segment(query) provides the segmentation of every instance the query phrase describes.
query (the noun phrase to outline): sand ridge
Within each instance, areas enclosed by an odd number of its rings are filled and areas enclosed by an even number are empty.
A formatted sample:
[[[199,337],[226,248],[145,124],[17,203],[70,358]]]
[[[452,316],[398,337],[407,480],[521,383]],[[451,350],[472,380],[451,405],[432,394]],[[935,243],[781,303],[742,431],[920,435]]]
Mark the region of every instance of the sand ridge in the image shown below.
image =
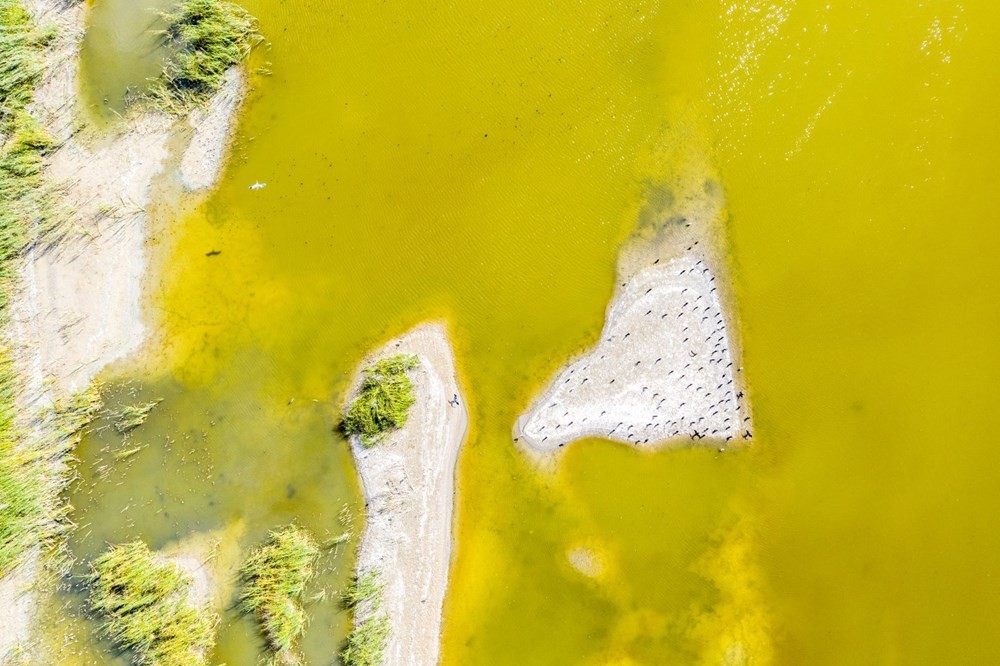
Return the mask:
[[[450,568],[456,461],[467,430],[468,416],[456,376],[454,357],[443,324],[423,324],[389,343],[364,361],[362,368],[379,358],[400,353],[417,354],[418,366],[410,372],[416,400],[406,424],[372,448],[364,448],[357,437],[352,437],[351,446],[365,494],[367,521],[361,544],[357,569],[359,575],[375,569],[384,583],[383,609],[389,621],[390,631],[383,661],[387,664],[433,665],[439,661],[443,602]],[[371,610],[362,607],[356,612],[355,625],[367,619]],[[349,395],[354,396],[361,381],[360,370]]]

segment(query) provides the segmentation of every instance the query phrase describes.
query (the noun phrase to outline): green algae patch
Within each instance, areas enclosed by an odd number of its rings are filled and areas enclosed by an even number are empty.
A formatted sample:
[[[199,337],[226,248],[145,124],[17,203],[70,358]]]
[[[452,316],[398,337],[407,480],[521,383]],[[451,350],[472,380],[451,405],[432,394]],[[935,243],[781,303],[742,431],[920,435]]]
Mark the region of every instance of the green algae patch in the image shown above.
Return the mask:
[[[175,12],[162,14],[167,23],[165,37],[174,53],[168,60],[160,77],[153,81],[150,88],[150,95],[157,105],[169,112],[182,113],[194,106],[205,102],[221,85],[226,71],[246,59],[255,45],[261,40],[257,20],[239,5],[223,0],[183,0]]]
[[[215,627],[219,618],[205,606],[193,606],[186,598],[192,581],[175,565],[158,561],[140,539],[123,545],[115,545],[92,563],[89,579],[91,588],[90,607],[105,618],[103,629],[106,635],[120,647],[132,651],[134,663],[146,666],[197,666],[208,663],[208,656],[214,645]]]
[[[303,529],[294,524],[271,533],[265,544],[253,550],[240,569],[240,578],[243,585],[239,600],[240,609],[255,616],[274,656],[274,663],[295,664],[301,663],[294,650],[296,640],[304,634],[307,618],[300,602],[304,588],[313,575],[319,549],[313,537]]]
[[[406,372],[416,367],[417,357],[411,354],[399,354],[378,361],[366,367],[359,395],[350,406],[343,420],[343,431],[349,435],[358,435],[363,446],[371,447],[377,444],[387,432],[403,426],[408,418],[410,407],[414,404],[413,385]]]
[[[383,596],[384,584],[378,571],[369,570],[356,577],[353,582],[342,596],[343,605],[357,614],[363,614],[364,618],[356,621],[354,627],[347,637],[345,645],[340,655],[344,666],[374,666],[381,664],[390,629],[387,616],[381,610]]]

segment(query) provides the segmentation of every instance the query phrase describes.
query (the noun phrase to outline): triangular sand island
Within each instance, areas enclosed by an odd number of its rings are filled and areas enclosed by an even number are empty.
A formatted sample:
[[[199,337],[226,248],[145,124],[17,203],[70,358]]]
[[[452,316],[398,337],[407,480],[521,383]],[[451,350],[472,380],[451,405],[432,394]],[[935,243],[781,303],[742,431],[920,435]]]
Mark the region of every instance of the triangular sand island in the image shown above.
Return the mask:
[[[601,437],[645,448],[671,442],[724,443],[752,438],[750,413],[740,359],[738,332],[728,293],[719,229],[722,207],[721,192],[709,181],[673,206],[674,196],[666,197],[671,203],[650,214],[651,221],[627,245],[620,260],[618,288],[608,308],[604,327],[596,345],[563,368],[515,425],[515,439],[533,451],[552,451],[580,438]]]

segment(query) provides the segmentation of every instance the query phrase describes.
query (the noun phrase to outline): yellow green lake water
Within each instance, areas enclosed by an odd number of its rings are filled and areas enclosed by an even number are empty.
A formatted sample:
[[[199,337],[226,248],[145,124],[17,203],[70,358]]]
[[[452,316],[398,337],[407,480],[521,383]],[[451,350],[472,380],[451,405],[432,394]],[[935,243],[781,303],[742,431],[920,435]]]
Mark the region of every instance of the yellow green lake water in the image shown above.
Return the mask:
[[[72,550],[85,561],[111,542],[143,536],[154,548],[191,533],[243,523],[245,545],[294,518],[327,539],[344,530],[337,516],[345,502],[359,515],[359,490],[346,444],[334,430],[346,383],[363,353],[429,316],[449,322],[473,419],[459,468],[457,548],[445,612],[444,664],[991,664],[1000,599],[990,578],[1000,565],[996,471],[1000,458],[988,425],[997,397],[999,307],[991,288],[1000,278],[993,181],[1000,95],[992,82],[1000,41],[1000,8],[989,2],[675,2],[345,3],[248,1],[270,43],[254,56],[274,73],[256,78],[220,188],[153,243],[164,264],[149,282],[149,315],[163,332],[148,353],[111,376],[110,401],[164,398],[133,439],[147,447],[97,480],[121,438],[104,428],[82,443]],[[721,454],[709,447],[645,453],[594,440],[571,446],[553,471],[541,472],[511,441],[512,422],[556,369],[597,337],[614,284],[614,263],[650,188],[680,177],[700,178],[706,165],[725,191],[733,276],[756,426],[753,444]],[[303,647],[309,664],[331,664],[349,624],[333,593],[351,573],[351,551],[327,554]],[[251,624],[228,614],[216,661],[255,664],[257,643]],[[566,553],[582,545],[598,555],[603,571],[592,579],[571,568]],[[94,644],[83,661],[107,664],[104,645]],[[95,92],[110,84],[98,76],[86,82]]]

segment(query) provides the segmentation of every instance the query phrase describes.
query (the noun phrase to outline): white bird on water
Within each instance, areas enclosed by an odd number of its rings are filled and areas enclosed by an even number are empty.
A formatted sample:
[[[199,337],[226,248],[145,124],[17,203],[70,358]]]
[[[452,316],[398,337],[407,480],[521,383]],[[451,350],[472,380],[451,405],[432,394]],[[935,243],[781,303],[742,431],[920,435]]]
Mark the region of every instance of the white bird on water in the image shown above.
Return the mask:
[[[250,185],[248,189],[252,190],[256,190],[263,189],[267,185],[266,183],[262,183],[258,181],[251,185]]]

